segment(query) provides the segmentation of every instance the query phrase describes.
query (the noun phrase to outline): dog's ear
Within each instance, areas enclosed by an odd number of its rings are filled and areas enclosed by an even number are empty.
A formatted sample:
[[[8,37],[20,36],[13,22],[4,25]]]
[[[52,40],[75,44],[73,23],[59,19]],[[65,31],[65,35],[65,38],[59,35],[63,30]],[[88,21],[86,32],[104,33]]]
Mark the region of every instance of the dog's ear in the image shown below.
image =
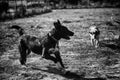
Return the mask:
[[[57,22],[60,26],[61,24],[61,23],[59,19],[57,19]]]
[[[61,28],[61,24],[59,20],[56,20],[58,21],[53,23],[56,29],[60,29]]]

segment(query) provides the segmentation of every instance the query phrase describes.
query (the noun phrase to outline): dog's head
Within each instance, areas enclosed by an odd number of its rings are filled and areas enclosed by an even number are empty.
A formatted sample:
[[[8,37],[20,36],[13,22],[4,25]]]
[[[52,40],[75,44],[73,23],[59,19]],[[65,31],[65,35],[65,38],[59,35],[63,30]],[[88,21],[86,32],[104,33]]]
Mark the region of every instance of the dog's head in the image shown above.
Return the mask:
[[[66,27],[61,24],[59,20],[56,21],[58,22],[54,22],[54,26],[57,32],[56,36],[57,34],[60,38],[67,39],[69,40],[71,35],[72,36],[75,34]]]
[[[92,39],[95,39],[95,37],[100,35],[100,33],[99,29],[95,26],[90,26],[89,31],[90,35]]]
[[[96,32],[98,28],[95,26],[90,26],[89,30],[90,28],[90,32],[94,33],[95,32]]]

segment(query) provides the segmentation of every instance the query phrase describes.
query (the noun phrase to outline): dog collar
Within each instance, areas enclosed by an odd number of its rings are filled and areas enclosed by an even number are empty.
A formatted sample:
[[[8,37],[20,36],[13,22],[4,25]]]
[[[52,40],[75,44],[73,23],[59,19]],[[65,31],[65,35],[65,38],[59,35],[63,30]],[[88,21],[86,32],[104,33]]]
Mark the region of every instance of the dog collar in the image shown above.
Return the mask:
[[[51,33],[48,33],[48,34],[51,38],[57,42],[59,41],[54,37],[53,37]]]

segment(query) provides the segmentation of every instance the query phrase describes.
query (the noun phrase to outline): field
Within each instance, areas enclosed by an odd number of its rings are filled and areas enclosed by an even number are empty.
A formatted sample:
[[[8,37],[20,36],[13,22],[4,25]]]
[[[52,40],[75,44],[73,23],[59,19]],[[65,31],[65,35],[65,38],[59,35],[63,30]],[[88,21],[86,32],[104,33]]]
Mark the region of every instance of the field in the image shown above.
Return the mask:
[[[120,9],[110,9],[103,8],[105,9],[70,9],[64,10],[66,9],[60,10],[53,10],[53,12],[45,14],[39,15],[33,17],[25,18],[18,19],[1,23],[1,26],[6,27],[9,25],[16,24],[22,26],[28,34],[35,35],[39,37],[40,37],[47,34],[54,26],[53,27],[53,22],[57,20],[58,18],[62,23],[62,24],[66,26],[75,33],[73,37],[69,40],[60,39],[60,50],[62,59],[65,66],[70,72],[69,74],[65,75],[64,75],[58,70],[56,65],[52,62],[44,59],[42,59],[40,55],[36,55],[32,52],[28,57],[27,63],[28,67],[26,68],[21,67],[20,63],[19,62],[19,54],[17,46],[18,44],[18,39],[16,40],[14,45],[4,53],[5,54],[0,57],[0,80],[99,80],[120,80],[120,51],[118,47],[117,48],[119,42],[116,40],[112,40],[116,38],[114,38],[110,31],[114,32],[116,36],[120,34],[120,24],[114,21],[114,20],[118,20],[120,17]],[[90,44],[89,29],[90,25],[95,25],[99,28],[101,32],[100,37],[100,47],[96,49]],[[12,33],[14,33],[14,37],[11,38],[19,38],[19,36],[15,30],[11,30]],[[32,27],[30,26],[34,26],[37,25],[37,27]]]

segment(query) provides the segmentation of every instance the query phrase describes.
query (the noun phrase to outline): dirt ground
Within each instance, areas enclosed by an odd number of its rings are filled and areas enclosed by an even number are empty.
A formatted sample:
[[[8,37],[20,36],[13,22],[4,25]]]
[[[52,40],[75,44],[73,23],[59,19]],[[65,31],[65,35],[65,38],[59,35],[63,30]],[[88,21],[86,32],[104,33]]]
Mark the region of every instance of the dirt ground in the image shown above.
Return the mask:
[[[50,13],[45,14],[27,18],[23,18],[10,21],[4,22],[4,24],[10,24],[8,25],[16,24],[22,26],[28,34],[34,35],[40,37],[41,37],[49,32],[54,26],[53,27],[53,22],[57,20],[58,18],[62,23],[62,24],[66,26],[75,33],[73,37],[69,40],[60,39],[60,50],[62,59],[65,66],[70,71],[69,74],[64,75],[61,71],[58,70],[56,65],[51,61],[46,60],[41,58],[41,56],[36,54],[32,53],[28,56],[27,63],[28,67],[27,68],[21,67],[20,63],[19,62],[19,54],[17,46],[18,45],[18,41],[16,41],[16,43],[17,44],[13,45],[13,48],[3,53],[5,54],[0,57],[0,80],[120,80],[120,52],[118,47],[115,47],[119,45],[118,44],[115,40],[111,40],[115,38],[114,37],[110,32],[111,31],[118,35],[120,34],[120,24],[114,21],[120,19],[120,9],[107,9],[103,8],[105,9],[80,9],[54,10]],[[89,35],[88,30],[91,25],[95,25],[99,28],[101,32],[100,37],[100,47],[96,49],[90,43],[90,39]],[[16,37],[20,37],[14,29],[13,32],[16,32]],[[39,25],[36,27],[31,27],[31,26]],[[112,47],[108,46],[106,46],[110,44],[112,45]]]

